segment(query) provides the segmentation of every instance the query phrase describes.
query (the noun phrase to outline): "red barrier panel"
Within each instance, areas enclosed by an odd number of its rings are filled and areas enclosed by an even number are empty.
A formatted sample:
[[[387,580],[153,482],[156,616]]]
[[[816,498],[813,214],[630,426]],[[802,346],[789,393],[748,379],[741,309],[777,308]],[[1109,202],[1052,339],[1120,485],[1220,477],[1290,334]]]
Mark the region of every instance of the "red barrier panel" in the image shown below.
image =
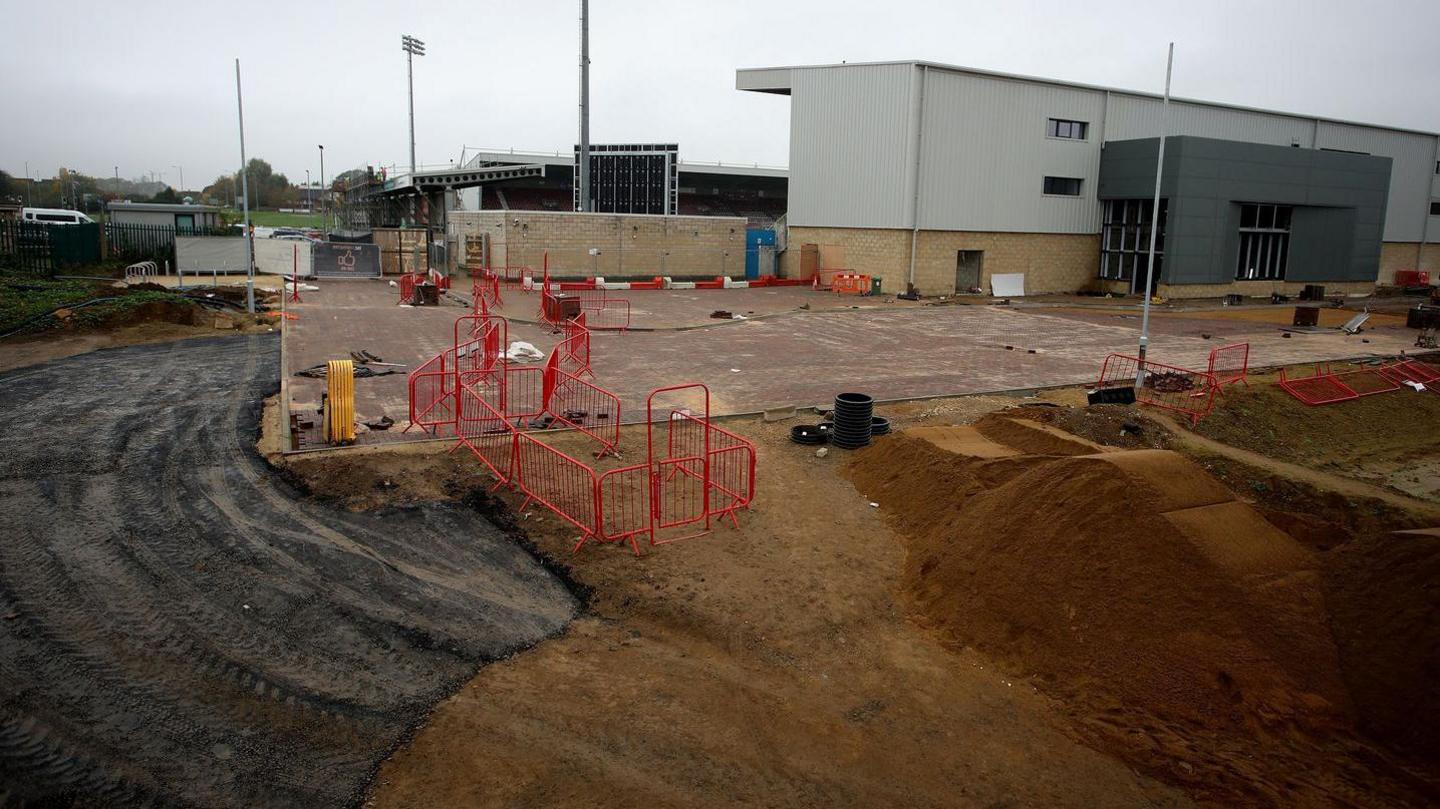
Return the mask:
[[[474,278],[472,285],[472,314],[487,314],[490,309],[499,307],[503,304],[499,276],[486,272]]]
[[[1104,359],[1100,378],[1096,385],[1096,389],[1131,387],[1136,389],[1136,401],[1141,404],[1171,410],[1189,416],[1193,425],[1211,412],[1217,385],[1211,374],[1155,362],[1147,359],[1144,363],[1143,380],[1140,375],[1141,361],[1136,357],[1112,353]]]
[[[615,453],[620,437],[621,406],[618,397],[606,390],[555,368],[553,387],[547,401],[546,410],[558,423],[578,430],[599,442],[603,447],[595,453],[596,458]]]
[[[514,478],[517,434],[506,418],[486,401],[472,386],[465,385],[460,387],[459,406],[456,422],[456,432],[459,439],[497,478],[497,486],[507,484]]]
[[[862,274],[844,272],[833,275],[830,287],[836,294],[870,295],[871,291],[871,276]]]
[[[591,344],[586,313],[582,311],[580,315],[565,322],[562,327],[565,337],[554,351],[559,355],[561,369],[576,375],[593,374],[590,364],[591,352]]]
[[[1369,368],[1356,368],[1351,370],[1335,372],[1329,363],[1316,364],[1310,377],[1292,377],[1286,368],[1280,368],[1277,384],[1288,393],[1306,405],[1316,406],[1354,400],[1366,396],[1399,390],[1405,380],[1405,374],[1400,369],[1404,362]]]
[[[1249,343],[1236,343],[1215,348],[1209,354],[1208,371],[1215,379],[1216,384],[1222,387],[1237,382],[1247,385]]]
[[[1439,393],[1435,383],[1440,382],[1440,368],[1417,360],[1400,360],[1390,365],[1377,368],[1378,372],[1400,384],[1407,382],[1415,382],[1425,385],[1427,389]]]
[[[594,470],[583,463],[539,441],[530,435],[522,433],[516,436],[515,482],[525,499],[520,508],[522,512],[533,502],[538,502],[580,530],[582,535],[574,550],[596,535],[600,510],[598,478]]]
[[[407,273],[399,276],[398,282],[399,290],[399,296],[398,303],[403,304],[412,304],[415,299],[415,287],[424,280],[424,275],[416,273]]]
[[[448,350],[437,355],[414,369],[408,376],[407,382],[409,397],[409,423],[403,432],[414,426],[418,426],[429,432],[434,432],[441,424],[453,424],[455,420],[453,350]]]
[[[520,421],[528,425],[529,421],[538,417],[544,413],[546,404],[544,396],[544,369],[537,366],[507,366],[505,375],[503,413],[513,421]]]
[[[735,434],[711,424],[706,425],[710,433],[709,466],[710,485],[712,490],[710,497],[710,514],[723,517],[728,516],[734,526],[738,528],[737,510],[749,507],[754,498],[756,458],[754,445]]]
[[[638,542],[639,535],[650,533],[652,529],[651,466],[648,461],[643,464],[607,471],[598,480],[600,512],[597,540],[607,542],[628,541],[636,556],[641,554]]]
[[[521,265],[507,265],[500,267],[492,268],[493,274],[508,283],[522,282],[524,278],[533,276],[533,271],[529,266]]]
[[[709,431],[703,428],[709,419],[709,391],[705,385],[692,384],[656,389],[647,399],[647,456],[651,461],[652,491],[652,515],[651,545],[656,545],[704,535],[710,532],[709,488]],[[680,393],[703,396],[703,421],[696,419],[684,408],[670,407],[664,413],[666,428],[664,455],[657,458],[655,406],[657,395]],[[703,523],[703,529],[697,533],[661,539],[656,532]]]

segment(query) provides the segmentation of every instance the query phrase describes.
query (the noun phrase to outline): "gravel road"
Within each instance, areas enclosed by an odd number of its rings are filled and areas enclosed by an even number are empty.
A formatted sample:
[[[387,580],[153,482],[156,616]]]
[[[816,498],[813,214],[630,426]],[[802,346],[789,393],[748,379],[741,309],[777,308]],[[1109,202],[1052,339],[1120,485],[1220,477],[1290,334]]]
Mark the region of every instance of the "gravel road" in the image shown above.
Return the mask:
[[[253,450],[262,400],[277,388],[278,335],[255,335],[103,350],[0,375],[0,748],[0,804],[323,806],[354,804],[379,763],[436,704],[485,662],[511,654],[559,631],[579,608],[565,587],[490,523],[465,506],[439,505],[351,514],[297,496]]]

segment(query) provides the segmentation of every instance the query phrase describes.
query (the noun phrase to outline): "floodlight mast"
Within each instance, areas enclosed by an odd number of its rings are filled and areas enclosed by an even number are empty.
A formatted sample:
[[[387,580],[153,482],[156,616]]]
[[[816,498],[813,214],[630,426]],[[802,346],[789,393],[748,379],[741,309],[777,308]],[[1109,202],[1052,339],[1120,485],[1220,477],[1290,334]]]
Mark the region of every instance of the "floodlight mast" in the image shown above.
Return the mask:
[[[413,177],[417,170],[415,147],[415,135],[413,93],[413,57],[425,55],[425,46],[424,42],[409,35],[402,35],[402,48],[407,54],[407,68],[409,91],[409,123],[410,145],[410,172]]]

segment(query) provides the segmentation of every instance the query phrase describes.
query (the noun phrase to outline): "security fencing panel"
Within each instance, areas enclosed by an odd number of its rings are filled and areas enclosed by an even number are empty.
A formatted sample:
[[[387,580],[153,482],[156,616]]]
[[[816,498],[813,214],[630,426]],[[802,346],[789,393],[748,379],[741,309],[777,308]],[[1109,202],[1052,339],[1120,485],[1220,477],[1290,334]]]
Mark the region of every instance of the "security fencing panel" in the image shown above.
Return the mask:
[[[313,245],[312,256],[314,276],[322,278],[381,278],[380,249],[372,244],[321,242]]]

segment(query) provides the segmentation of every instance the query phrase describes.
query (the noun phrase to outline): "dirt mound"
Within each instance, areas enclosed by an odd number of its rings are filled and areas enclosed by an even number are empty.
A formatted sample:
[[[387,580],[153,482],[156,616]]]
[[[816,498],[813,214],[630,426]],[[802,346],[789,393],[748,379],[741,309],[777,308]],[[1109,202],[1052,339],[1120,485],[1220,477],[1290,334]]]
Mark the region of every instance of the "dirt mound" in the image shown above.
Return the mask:
[[[974,426],[980,434],[991,440],[1025,454],[1067,456],[1086,455],[1106,451],[1105,447],[1067,433],[1054,427],[1031,420],[1012,418],[1002,414],[990,414],[977,421]]]
[[[861,491],[881,504],[910,541],[904,587],[916,617],[950,644],[980,648],[1064,699],[1082,737],[1149,770],[1224,800],[1271,801],[1310,790],[1329,801],[1360,787],[1413,800],[1409,788],[1368,772],[1384,754],[1366,747],[1366,769],[1335,753],[1352,743],[1356,700],[1396,734],[1420,730],[1368,704],[1410,702],[1385,692],[1379,680],[1354,700],[1332,636],[1321,558],[1272,525],[1200,468],[1176,453],[1160,450],[1079,454],[1086,442],[993,416],[974,425],[984,437],[1034,454],[989,460],[967,457],[903,433],[886,438],[853,460],[848,472]],[[1391,611],[1360,597],[1371,608],[1356,608],[1347,620],[1357,628],[1355,654],[1364,654]],[[1317,757],[1325,760],[1318,773],[1295,777],[1295,769],[1313,768]]]
[[[1341,655],[1345,679],[1353,697],[1362,727],[1374,737],[1432,763],[1440,762],[1440,630],[1440,533],[1406,530],[1387,536],[1372,536],[1343,545],[1326,555],[1326,602],[1331,614],[1334,636]]]

